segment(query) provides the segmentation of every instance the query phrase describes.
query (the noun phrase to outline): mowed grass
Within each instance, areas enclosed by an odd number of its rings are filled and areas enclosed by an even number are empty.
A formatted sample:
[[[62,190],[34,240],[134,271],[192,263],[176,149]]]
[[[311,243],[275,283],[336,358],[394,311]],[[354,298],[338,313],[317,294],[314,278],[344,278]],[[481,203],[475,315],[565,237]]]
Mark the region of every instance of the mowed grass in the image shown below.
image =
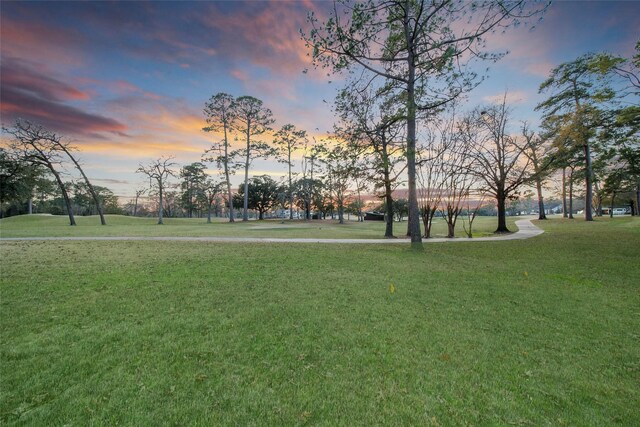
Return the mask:
[[[412,252],[403,245],[312,245],[163,242],[1,242],[0,422],[5,425],[443,425],[639,425],[640,417],[640,218],[626,218],[593,222],[553,220],[541,223],[547,233],[529,240],[426,245],[423,253]]]
[[[337,220],[315,220],[311,221],[295,220],[268,220],[243,222],[239,220],[233,223],[221,218],[215,220],[209,225],[204,218],[166,218],[163,225],[157,225],[157,218],[145,218],[107,215],[107,226],[101,226],[98,216],[76,217],[77,226],[71,228],[67,216],[37,215],[23,215],[0,220],[0,237],[21,237],[130,236],[134,237],[149,236],[205,237],[212,236],[224,237],[291,238],[348,238],[375,239],[384,237],[384,223],[380,221],[348,221],[344,224],[339,224]],[[473,225],[474,238],[491,235],[497,226],[497,217],[478,217]],[[434,237],[446,237],[447,230],[445,221],[441,218],[434,219],[433,233]],[[394,234],[398,237],[405,237],[407,229],[407,221],[394,223]],[[457,229],[456,237],[466,237],[460,218]],[[508,224],[512,231],[518,231],[514,223],[517,217],[509,217]]]

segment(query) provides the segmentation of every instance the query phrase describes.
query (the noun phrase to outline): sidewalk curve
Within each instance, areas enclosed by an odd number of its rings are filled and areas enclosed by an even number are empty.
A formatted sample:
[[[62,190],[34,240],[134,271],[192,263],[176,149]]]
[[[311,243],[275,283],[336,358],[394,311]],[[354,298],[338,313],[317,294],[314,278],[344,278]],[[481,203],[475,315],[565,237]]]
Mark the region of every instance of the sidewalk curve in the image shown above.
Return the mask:
[[[233,242],[244,243],[316,243],[339,244],[406,244],[410,242],[407,238],[389,239],[333,239],[311,238],[261,238],[207,237],[145,237],[120,236],[116,237],[32,237],[0,238],[0,241],[175,241],[214,242],[229,243]],[[518,232],[498,236],[474,238],[437,238],[423,239],[423,243],[440,243],[498,241],[527,239],[542,234],[544,231],[536,226],[528,219],[515,221],[518,228]]]

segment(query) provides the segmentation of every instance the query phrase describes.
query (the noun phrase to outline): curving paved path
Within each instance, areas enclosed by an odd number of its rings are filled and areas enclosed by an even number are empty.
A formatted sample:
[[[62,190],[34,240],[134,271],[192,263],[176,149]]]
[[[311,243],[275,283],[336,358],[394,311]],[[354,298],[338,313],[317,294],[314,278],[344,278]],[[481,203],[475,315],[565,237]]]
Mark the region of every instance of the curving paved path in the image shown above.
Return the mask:
[[[403,244],[410,243],[408,239],[401,238],[395,239],[333,239],[311,238],[259,238],[243,237],[239,238],[229,237],[135,237],[120,236],[116,237],[32,237],[0,238],[0,241],[182,241],[205,242],[214,242],[267,243],[316,243],[339,244]],[[542,234],[543,230],[533,225],[529,219],[523,219],[515,222],[519,230],[514,233],[498,236],[474,238],[436,238],[424,239],[423,243],[440,243],[498,241],[527,239]]]

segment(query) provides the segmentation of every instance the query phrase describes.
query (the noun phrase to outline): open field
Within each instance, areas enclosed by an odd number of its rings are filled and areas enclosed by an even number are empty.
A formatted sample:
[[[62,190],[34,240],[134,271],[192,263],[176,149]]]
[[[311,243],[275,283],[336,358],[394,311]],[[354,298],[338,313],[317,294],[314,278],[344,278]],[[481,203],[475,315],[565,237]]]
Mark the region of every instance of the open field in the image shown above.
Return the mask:
[[[114,215],[107,216],[107,226],[101,226],[98,216],[76,217],[78,225],[74,227],[69,226],[68,217],[45,215],[23,215],[0,220],[0,237],[122,236],[139,236],[220,237],[328,238],[376,239],[384,237],[384,223],[380,221],[366,221],[362,223],[348,221],[341,226],[336,220],[308,221],[271,220],[228,223],[228,220],[216,219],[211,224],[207,224],[205,219],[169,218],[164,220],[165,225],[157,225],[157,218],[143,218]],[[482,237],[491,235],[497,226],[497,217],[478,217],[473,225],[474,237]],[[434,221],[434,237],[446,237],[446,224],[443,219],[439,218]],[[394,224],[394,232],[397,237],[406,235],[407,221]],[[508,225],[512,231],[517,231],[514,221],[520,217],[509,217]],[[457,237],[466,237],[460,220],[457,232]]]
[[[7,425],[304,425],[639,425],[640,411],[640,218],[625,217],[593,222],[553,220],[537,224],[547,231],[531,240],[428,245],[421,254],[402,246],[346,245],[227,244],[172,242],[0,242],[0,423]]]

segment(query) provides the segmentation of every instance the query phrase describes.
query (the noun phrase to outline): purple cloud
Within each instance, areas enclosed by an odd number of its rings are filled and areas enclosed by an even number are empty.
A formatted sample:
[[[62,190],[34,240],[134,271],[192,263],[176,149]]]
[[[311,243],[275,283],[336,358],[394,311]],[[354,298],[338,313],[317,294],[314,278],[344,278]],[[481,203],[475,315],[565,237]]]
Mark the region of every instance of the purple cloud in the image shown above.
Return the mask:
[[[84,111],[76,107],[65,104],[64,101],[86,100],[90,98],[88,94],[66,83],[44,74],[40,73],[22,61],[6,57],[2,58],[0,88],[0,96],[2,100],[0,111],[4,120],[12,121],[19,117],[31,120],[55,131],[77,135],[94,135],[103,132],[110,132],[122,135],[128,129],[125,125],[113,119]]]

